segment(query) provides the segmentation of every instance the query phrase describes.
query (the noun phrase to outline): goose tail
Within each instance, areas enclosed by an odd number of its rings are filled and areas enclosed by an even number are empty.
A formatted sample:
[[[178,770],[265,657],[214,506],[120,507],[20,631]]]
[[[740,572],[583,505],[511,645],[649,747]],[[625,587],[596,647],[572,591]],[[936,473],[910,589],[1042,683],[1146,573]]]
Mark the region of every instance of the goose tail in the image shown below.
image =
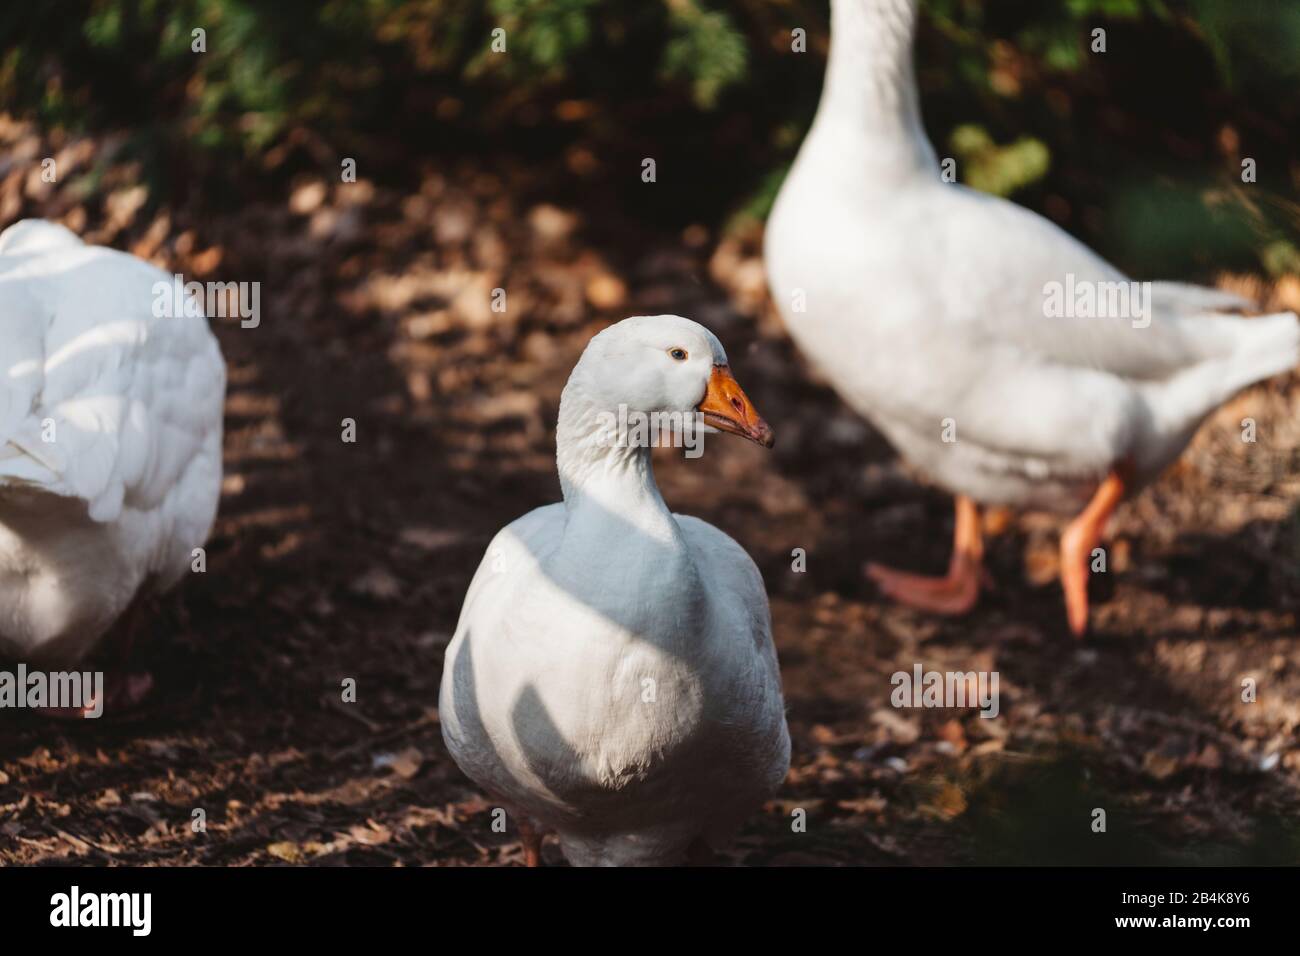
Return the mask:
[[[1203,318],[1198,321],[1214,321],[1218,332],[1225,333],[1227,349],[1183,370],[1155,387],[1156,394],[1154,402],[1159,432],[1171,432],[1193,427],[1208,414],[1246,387],[1300,366],[1300,321],[1294,313],[1286,312],[1248,319]]]
[[[1295,313],[1285,312],[1240,321],[1240,346],[1224,361],[1223,400],[1249,385],[1294,369],[1300,364],[1300,320]]]
[[[1172,281],[1151,282],[1153,305],[1156,309],[1166,309],[1172,312],[1186,314],[1197,312],[1246,311],[1256,309],[1257,303],[1250,298],[1220,289]]]

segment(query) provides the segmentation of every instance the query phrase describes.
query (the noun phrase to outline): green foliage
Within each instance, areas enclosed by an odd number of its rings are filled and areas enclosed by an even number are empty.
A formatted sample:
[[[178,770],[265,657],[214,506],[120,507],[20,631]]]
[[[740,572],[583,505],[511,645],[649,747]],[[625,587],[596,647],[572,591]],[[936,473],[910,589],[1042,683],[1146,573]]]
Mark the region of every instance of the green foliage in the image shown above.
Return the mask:
[[[1275,0],[1236,0],[1230,3],[1219,0],[1191,0],[1191,5],[1205,41],[1213,53],[1226,82],[1264,89],[1276,88],[1280,81],[1296,82],[1300,74],[1300,4]]]
[[[1265,270],[1269,275],[1277,277],[1288,274],[1295,275],[1300,275],[1300,249],[1293,242],[1283,239],[1277,239],[1264,246],[1260,253],[1261,261]]]
[[[955,129],[950,139],[951,150],[960,160],[959,166],[964,181],[976,189],[1004,197],[1045,177],[1050,166],[1050,152],[1045,144],[1033,137],[1021,137],[1009,145],[999,146],[982,126],[967,124]]]
[[[297,148],[300,163],[336,154],[399,164],[403,149],[460,148],[521,148],[521,131],[535,131],[552,155],[557,142],[579,143],[612,171],[653,149],[678,152],[670,166],[691,169],[701,191],[722,206],[702,213],[698,197],[661,205],[721,221],[737,211],[763,216],[816,108],[828,25],[826,0],[279,0],[67,0],[0,5],[0,104],[47,126],[124,129],[147,170],[164,180],[184,169],[251,182]],[[924,0],[918,64],[929,135],[958,158],[961,175],[971,185],[1040,207],[1049,199],[1065,225],[1129,267],[1193,271],[1226,250],[1231,261],[1277,271],[1294,271],[1300,240],[1300,211],[1282,198],[1295,194],[1300,120],[1300,4],[1285,0]],[[1241,191],[1240,157],[1258,159],[1260,181]],[[553,119],[565,100],[582,101],[581,121]],[[791,53],[788,37],[793,26],[807,30],[808,53]],[[1107,53],[1092,53],[1089,36],[1097,26],[1107,29]],[[1211,247],[1191,245],[1190,232],[1217,227]],[[191,52],[191,30],[207,30],[207,53]],[[492,51],[492,30],[504,28],[507,53]]]
[[[703,10],[690,0],[671,4],[672,37],[667,43],[663,58],[663,75],[669,79],[684,80],[690,83],[695,103],[702,108],[711,109],[715,107],[722,92],[728,87],[743,80],[746,74],[748,51],[745,39],[727,14]]]
[[[592,14],[599,0],[490,0],[489,6],[495,25],[505,31],[506,51],[516,55],[501,57],[493,52],[489,41],[467,71],[470,76],[482,75],[496,57],[514,77],[544,78],[553,79],[564,75],[568,64],[584,50],[592,35]]]
[[[786,163],[767,173],[752,194],[736,213],[729,225],[734,228],[747,221],[765,221],[775,202],[781,186],[792,164]]]
[[[1094,28],[1105,29],[1116,23],[1139,20],[1147,16],[1158,17],[1167,16],[1166,5],[1158,0],[1070,0],[1056,16],[1051,15],[1052,4],[1045,5],[1048,17],[1038,23],[1031,23],[1018,32],[1017,39],[1025,51],[1042,57],[1044,63],[1052,69],[1074,72],[1083,69],[1091,52]]]

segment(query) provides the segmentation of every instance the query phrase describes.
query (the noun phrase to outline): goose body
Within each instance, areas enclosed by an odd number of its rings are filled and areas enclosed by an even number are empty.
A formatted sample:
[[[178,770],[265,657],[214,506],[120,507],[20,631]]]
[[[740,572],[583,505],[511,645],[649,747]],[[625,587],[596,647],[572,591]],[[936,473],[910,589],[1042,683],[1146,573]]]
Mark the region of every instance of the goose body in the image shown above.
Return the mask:
[[[1300,363],[1300,323],[1289,313],[1249,320],[1207,313],[1240,303],[1232,297],[1188,286],[1152,284],[1149,326],[1141,318],[1045,316],[1045,285],[1129,282],[1129,278],[1053,223],[1015,204],[944,180],[920,123],[910,52],[916,0],[835,0],[828,80],[818,115],[775,205],[767,231],[766,258],[773,293],[792,335],[851,406],[875,423],[902,453],[948,488],[985,502],[1065,509],[1078,508],[1118,459],[1133,455],[1139,484],[1154,477],[1178,455],[1203,417],[1240,389]],[[790,308],[797,288],[806,293],[806,313]],[[944,441],[943,420],[953,419],[957,441]]]
[[[702,326],[674,316],[629,318],[593,338],[564,392],[557,435],[557,455],[565,501],[534,510],[498,532],[471,584],[446,659],[439,703],[444,740],[460,768],[515,815],[558,834],[563,852],[574,865],[648,865],[677,863],[698,839],[717,846],[778,787],[789,766],[789,742],[766,595],[760,573],[742,547],[702,520],[671,513],[657,492],[646,447],[612,447],[600,437],[599,413],[616,408],[694,410],[704,398],[713,366],[726,366],[720,344]],[[676,369],[664,353],[681,345],[693,357]],[[661,363],[679,380],[666,390],[656,379]],[[761,424],[738,388],[734,390],[753,420]]]
[[[1100,295],[1129,278],[1060,228],[1020,206],[943,180],[938,160],[923,131],[911,59],[916,0],[833,0],[831,56],[819,111],[772,211],[764,248],[772,294],[795,341],[849,405],[876,425],[904,457],[952,492],[977,502],[1077,512],[1122,463],[1126,494],[1152,479],[1180,453],[1206,415],[1242,388],[1300,363],[1300,324],[1291,313],[1248,319],[1213,313],[1244,303],[1227,294],[1180,284],[1152,283],[1144,314],[1105,315]],[[1091,286],[1100,297],[1091,318],[1049,309],[1052,284],[1065,289]]]
[[[191,566],[193,550],[204,544],[214,519],[221,482],[221,442],[225,371],[218,347],[203,316],[154,316],[155,283],[172,284],[171,276],[125,253],[86,245],[67,228],[29,219],[0,233],[0,653],[53,666],[72,666],[90,652],[135,599],[174,584]]]

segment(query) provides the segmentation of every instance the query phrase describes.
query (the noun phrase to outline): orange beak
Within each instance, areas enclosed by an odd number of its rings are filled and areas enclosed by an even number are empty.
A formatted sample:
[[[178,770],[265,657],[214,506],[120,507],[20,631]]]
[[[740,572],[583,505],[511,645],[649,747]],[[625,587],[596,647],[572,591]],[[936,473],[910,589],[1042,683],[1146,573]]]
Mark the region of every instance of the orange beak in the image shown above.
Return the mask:
[[[774,435],[771,428],[757,413],[752,404],[732,375],[728,366],[715,364],[703,399],[696,409],[703,414],[705,423],[719,430],[741,436],[769,448],[774,445]]]

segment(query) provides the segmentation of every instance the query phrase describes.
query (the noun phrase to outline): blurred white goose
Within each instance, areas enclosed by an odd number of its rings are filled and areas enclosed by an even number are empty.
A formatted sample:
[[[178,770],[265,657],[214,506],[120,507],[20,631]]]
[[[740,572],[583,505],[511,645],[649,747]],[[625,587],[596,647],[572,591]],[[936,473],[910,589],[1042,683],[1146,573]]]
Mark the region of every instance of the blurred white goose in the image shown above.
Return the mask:
[[[765,589],[758,569],[738,543],[702,520],[669,512],[653,479],[649,448],[637,436],[635,424],[658,412],[694,417],[697,409],[710,426],[771,446],[772,435],[731,375],[722,346],[708,330],[688,319],[667,315],[629,318],[602,331],[588,345],[562,393],[557,432],[557,461],[565,501],[534,510],[499,531],[470,586],[442,674],[440,713],[444,740],[458,765],[519,821],[528,865],[538,865],[542,833],[556,830],[566,858],[575,865],[668,865],[726,837],[780,785],[788,769],[790,747]],[[630,428],[621,438],[615,427],[621,409]]]
[[[816,118],[776,202],[766,233],[767,268],[772,293],[793,338],[853,408],[873,422],[901,454],[958,496],[953,556],[945,577],[929,578],[871,565],[868,572],[888,595],[926,609],[955,615],[973,607],[980,587],[982,548],[976,502],[1069,510],[1079,514],[1061,537],[1061,572],[1070,628],[1078,635],[1086,630],[1088,560],[1117,501],[1152,479],[1179,454],[1205,416],[1241,388],[1294,367],[1300,359],[1300,325],[1291,313],[1248,319],[1207,313],[1247,304],[1222,292],[1166,282],[1132,290],[1124,275],[1052,223],[1009,202],[942,181],[936,157],[923,131],[912,63],[916,0],[832,0],[832,40],[824,90]],[[1128,310],[1106,308],[1122,294],[1135,293]]]
[[[191,566],[193,549],[204,543],[214,520],[221,480],[221,441],[225,370],[218,346],[202,315],[155,316],[161,282],[170,289],[172,277],[126,253],[87,245],[65,228],[45,221],[25,220],[0,233],[0,653],[43,666],[66,667],[78,663],[110,632],[127,647],[130,639],[128,610],[141,598],[175,583]],[[113,682],[106,696],[110,704],[130,705],[148,688],[147,674]]]

